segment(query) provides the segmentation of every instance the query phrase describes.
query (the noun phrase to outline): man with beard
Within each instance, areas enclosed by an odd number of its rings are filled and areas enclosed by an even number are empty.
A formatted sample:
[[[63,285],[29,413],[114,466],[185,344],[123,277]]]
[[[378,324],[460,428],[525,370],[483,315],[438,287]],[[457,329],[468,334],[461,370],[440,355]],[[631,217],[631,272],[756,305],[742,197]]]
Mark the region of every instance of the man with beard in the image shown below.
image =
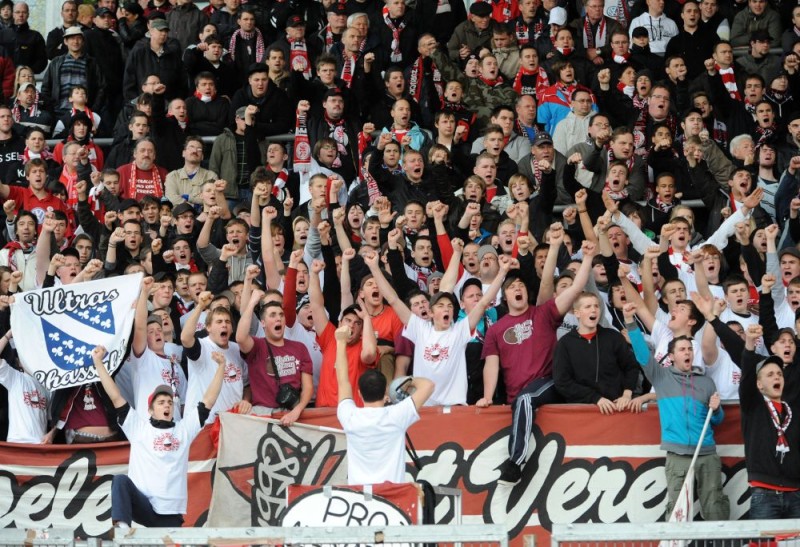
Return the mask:
[[[165,169],[155,164],[156,150],[154,142],[147,137],[137,140],[134,150],[134,157],[133,162],[119,167],[118,171],[120,175],[121,187],[120,197],[141,200],[144,196],[149,195],[159,198],[164,195],[164,186],[163,182],[168,174]]]

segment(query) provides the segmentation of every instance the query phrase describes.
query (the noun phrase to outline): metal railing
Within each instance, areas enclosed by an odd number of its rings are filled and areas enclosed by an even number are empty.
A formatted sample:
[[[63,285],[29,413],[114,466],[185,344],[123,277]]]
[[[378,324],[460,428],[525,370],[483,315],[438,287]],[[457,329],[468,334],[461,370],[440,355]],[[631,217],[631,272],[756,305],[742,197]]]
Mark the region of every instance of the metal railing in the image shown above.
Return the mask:
[[[0,529],[0,546],[105,547],[125,547],[177,545],[183,546],[260,545],[298,546],[305,545],[336,545],[406,547],[428,543],[436,543],[440,547],[509,547],[508,534],[504,526],[497,524],[467,524],[463,525],[435,525],[368,527],[311,527],[229,528],[133,528],[126,530],[115,529],[116,535],[111,539],[90,538],[86,539],[75,539],[71,530],[54,529],[36,530],[12,529]],[[526,547],[532,547],[531,543],[526,540]]]
[[[725,547],[735,547],[746,545],[766,547],[783,546],[800,546],[800,519],[789,519],[785,520],[754,520],[675,523],[625,523],[603,524],[553,524],[551,535],[551,547],[601,547],[605,546],[628,547],[643,545],[674,545],[686,545],[690,542],[706,542],[710,545]]]

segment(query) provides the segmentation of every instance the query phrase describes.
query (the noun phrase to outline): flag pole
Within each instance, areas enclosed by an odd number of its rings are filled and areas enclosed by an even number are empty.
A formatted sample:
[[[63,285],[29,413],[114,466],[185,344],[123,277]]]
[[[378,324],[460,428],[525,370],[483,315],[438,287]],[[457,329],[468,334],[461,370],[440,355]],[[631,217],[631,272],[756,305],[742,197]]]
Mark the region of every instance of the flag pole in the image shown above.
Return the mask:
[[[710,420],[714,411],[709,407],[703,428],[701,432],[699,440],[694,452],[689,468],[693,468],[699,455],[700,450],[707,430],[710,423]]]

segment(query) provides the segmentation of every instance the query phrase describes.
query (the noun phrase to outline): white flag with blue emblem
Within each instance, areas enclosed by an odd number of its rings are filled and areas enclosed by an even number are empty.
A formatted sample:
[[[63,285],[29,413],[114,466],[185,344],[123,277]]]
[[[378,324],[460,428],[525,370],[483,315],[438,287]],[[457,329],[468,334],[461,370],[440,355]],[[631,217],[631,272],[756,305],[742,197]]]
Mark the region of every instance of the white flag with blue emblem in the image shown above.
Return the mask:
[[[131,335],[135,312],[135,306],[141,289],[142,273],[30,291],[16,295],[11,308],[11,327],[15,343],[23,368],[49,390],[53,390],[77,386],[98,381],[90,354],[96,345],[103,345],[107,350],[105,361],[108,370],[113,373],[121,364]]]

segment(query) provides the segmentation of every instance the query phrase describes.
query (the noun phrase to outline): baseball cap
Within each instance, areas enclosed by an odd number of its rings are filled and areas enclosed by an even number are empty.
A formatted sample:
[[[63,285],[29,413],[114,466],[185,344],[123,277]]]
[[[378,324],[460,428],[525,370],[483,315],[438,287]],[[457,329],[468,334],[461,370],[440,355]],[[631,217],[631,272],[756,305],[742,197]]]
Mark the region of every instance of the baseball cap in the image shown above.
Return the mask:
[[[151,29],[165,31],[169,30],[169,26],[168,22],[164,19],[153,19],[150,25]]]
[[[478,261],[482,261],[485,256],[490,253],[497,257],[498,253],[494,247],[490,245],[481,245],[478,250]]]
[[[83,36],[83,32],[79,26],[73,26],[68,28],[64,31],[63,38],[65,39],[74,36]]]
[[[159,395],[168,395],[172,398],[174,397],[174,393],[172,388],[167,385],[163,384],[156,387],[153,391],[148,398],[148,409],[152,408],[152,404],[155,398]]]
[[[768,31],[763,29],[759,29],[752,32],[749,41],[751,42],[764,41],[768,42],[772,40]]]
[[[761,369],[765,366],[771,364],[775,364],[783,369],[784,364],[782,359],[777,356],[770,356],[760,362],[756,366],[756,374],[758,374]]]
[[[60,254],[65,257],[71,256],[77,259],[81,258],[80,257],[78,250],[73,247],[68,247],[60,251]]]
[[[184,202],[179,204],[173,208],[172,213],[175,218],[176,218],[187,212],[192,212],[196,217],[196,212],[192,205],[188,203]]]
[[[347,15],[345,4],[341,2],[335,2],[325,10],[329,13],[332,13],[336,15]]]
[[[298,15],[293,15],[288,18],[286,25],[286,27],[296,27],[305,26],[306,23],[302,16]]]
[[[642,26],[640,26],[633,29],[632,33],[632,37],[635,38],[644,37],[648,37],[649,39],[649,35],[648,32],[646,28]]]
[[[161,317],[155,314],[149,314],[147,318],[147,325],[154,323],[161,325],[162,321]]]
[[[795,247],[786,247],[779,252],[779,258],[787,254],[789,254],[794,257],[798,259],[800,259],[800,250],[799,250]]]
[[[541,131],[536,134],[533,141],[532,146],[539,146],[543,144],[554,144],[551,136],[548,132]]]
[[[564,7],[554,7],[550,12],[549,20],[549,24],[553,24],[561,26],[566,24],[567,18],[567,13]]]
[[[35,88],[36,87],[34,83],[30,82],[24,82],[19,85],[19,87],[18,91],[20,92],[24,91],[30,87]]]
[[[259,63],[253,63],[248,67],[247,74],[248,77],[255,73],[268,73],[269,69],[265,63],[261,62]]]
[[[471,286],[475,286],[482,290],[483,285],[481,279],[472,277],[466,280],[463,284],[460,290],[460,297],[463,301],[464,294],[467,288]]]
[[[114,14],[109,8],[103,7],[101,7],[96,10],[95,15],[97,17],[101,17],[109,14],[113,16]]]
[[[141,209],[140,203],[133,199],[129,198],[125,199],[119,204],[117,212],[121,213],[131,208],[135,207]]]
[[[431,299],[430,306],[432,307],[439,301],[443,299],[449,299],[453,306],[456,311],[460,308],[457,300],[454,294],[450,292],[440,291],[435,294]]]
[[[242,106],[237,109],[235,113],[236,117],[241,119],[245,119],[246,106]]]
[[[324,93],[323,100],[324,100],[330,97],[338,96],[343,98],[344,97],[342,89],[338,87],[334,87],[329,89]]]
[[[295,308],[296,308],[296,313],[297,313],[305,306],[310,304],[310,299],[308,295],[309,294],[304,294],[302,297],[297,300]]]

